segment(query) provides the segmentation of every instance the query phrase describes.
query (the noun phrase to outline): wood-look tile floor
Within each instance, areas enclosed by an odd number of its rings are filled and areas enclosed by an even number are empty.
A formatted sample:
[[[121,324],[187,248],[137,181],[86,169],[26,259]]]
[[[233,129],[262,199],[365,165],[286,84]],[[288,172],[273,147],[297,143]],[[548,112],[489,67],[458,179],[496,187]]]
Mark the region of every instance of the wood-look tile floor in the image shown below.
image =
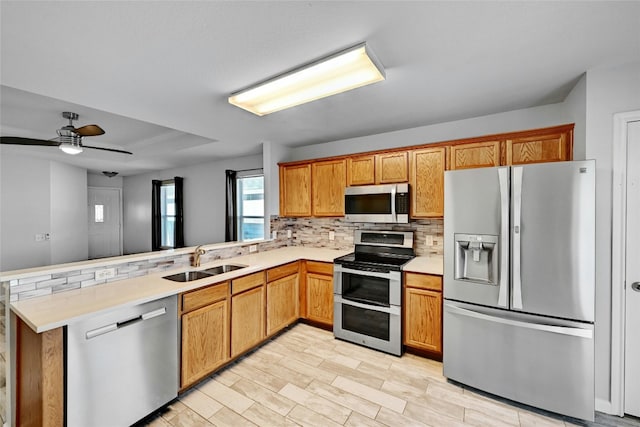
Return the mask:
[[[332,333],[303,324],[298,324],[245,357],[212,376],[138,424],[142,426],[168,427],[231,426],[431,426],[513,426],[532,427],[585,425],[594,426],[640,426],[637,419],[611,417],[598,414],[597,423],[583,423],[508,402],[450,383],[443,377],[441,363],[409,354],[399,358],[335,339]]]

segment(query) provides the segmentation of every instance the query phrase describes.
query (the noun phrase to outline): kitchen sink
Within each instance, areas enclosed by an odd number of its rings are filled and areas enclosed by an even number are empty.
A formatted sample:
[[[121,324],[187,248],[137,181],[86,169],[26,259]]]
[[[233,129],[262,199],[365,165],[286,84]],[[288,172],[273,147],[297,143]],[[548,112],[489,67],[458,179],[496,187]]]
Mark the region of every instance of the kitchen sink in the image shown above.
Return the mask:
[[[209,268],[204,270],[188,271],[167,276],[162,277],[166,279],[177,282],[188,282],[205,278],[220,274],[221,274],[240,269],[247,267],[246,265],[227,264]]]
[[[214,274],[207,273],[203,271],[188,271],[180,273],[162,277],[171,281],[180,282],[188,282],[205,278],[212,276]]]
[[[228,265],[222,265],[210,268],[203,270],[203,272],[213,275],[225,273],[247,267],[246,265],[245,265],[226,264]]]

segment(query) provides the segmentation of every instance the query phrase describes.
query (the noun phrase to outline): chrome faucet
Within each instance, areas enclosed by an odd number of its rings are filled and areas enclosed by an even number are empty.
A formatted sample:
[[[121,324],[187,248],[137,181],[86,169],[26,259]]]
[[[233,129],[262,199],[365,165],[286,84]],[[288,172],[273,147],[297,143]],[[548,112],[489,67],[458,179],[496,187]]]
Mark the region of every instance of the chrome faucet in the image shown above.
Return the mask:
[[[202,247],[202,245],[198,245],[200,246],[197,246],[194,252],[193,261],[192,267],[199,267],[201,262],[200,261],[200,256],[205,254],[206,252]]]

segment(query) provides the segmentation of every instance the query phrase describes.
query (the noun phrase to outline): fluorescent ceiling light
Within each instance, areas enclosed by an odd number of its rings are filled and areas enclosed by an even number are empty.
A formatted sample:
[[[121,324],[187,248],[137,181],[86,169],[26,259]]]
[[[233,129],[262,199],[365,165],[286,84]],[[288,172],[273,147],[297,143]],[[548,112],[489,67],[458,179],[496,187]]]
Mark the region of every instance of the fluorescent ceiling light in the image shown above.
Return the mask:
[[[241,91],[232,94],[228,99],[229,103],[261,116],[339,93],[384,80],[385,76],[384,69],[364,42],[353,47],[313,62]]]

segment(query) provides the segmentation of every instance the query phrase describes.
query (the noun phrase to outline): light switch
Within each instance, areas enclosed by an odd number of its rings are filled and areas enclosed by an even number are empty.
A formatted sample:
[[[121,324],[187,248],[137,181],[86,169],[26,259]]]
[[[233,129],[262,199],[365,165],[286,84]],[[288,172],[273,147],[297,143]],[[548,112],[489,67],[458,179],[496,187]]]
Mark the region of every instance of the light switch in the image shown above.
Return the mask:
[[[330,241],[334,241],[335,239],[335,232],[333,231],[329,231],[329,235],[328,237]]]
[[[287,230],[287,238],[291,238],[292,236],[292,232],[289,228],[289,230]]]

